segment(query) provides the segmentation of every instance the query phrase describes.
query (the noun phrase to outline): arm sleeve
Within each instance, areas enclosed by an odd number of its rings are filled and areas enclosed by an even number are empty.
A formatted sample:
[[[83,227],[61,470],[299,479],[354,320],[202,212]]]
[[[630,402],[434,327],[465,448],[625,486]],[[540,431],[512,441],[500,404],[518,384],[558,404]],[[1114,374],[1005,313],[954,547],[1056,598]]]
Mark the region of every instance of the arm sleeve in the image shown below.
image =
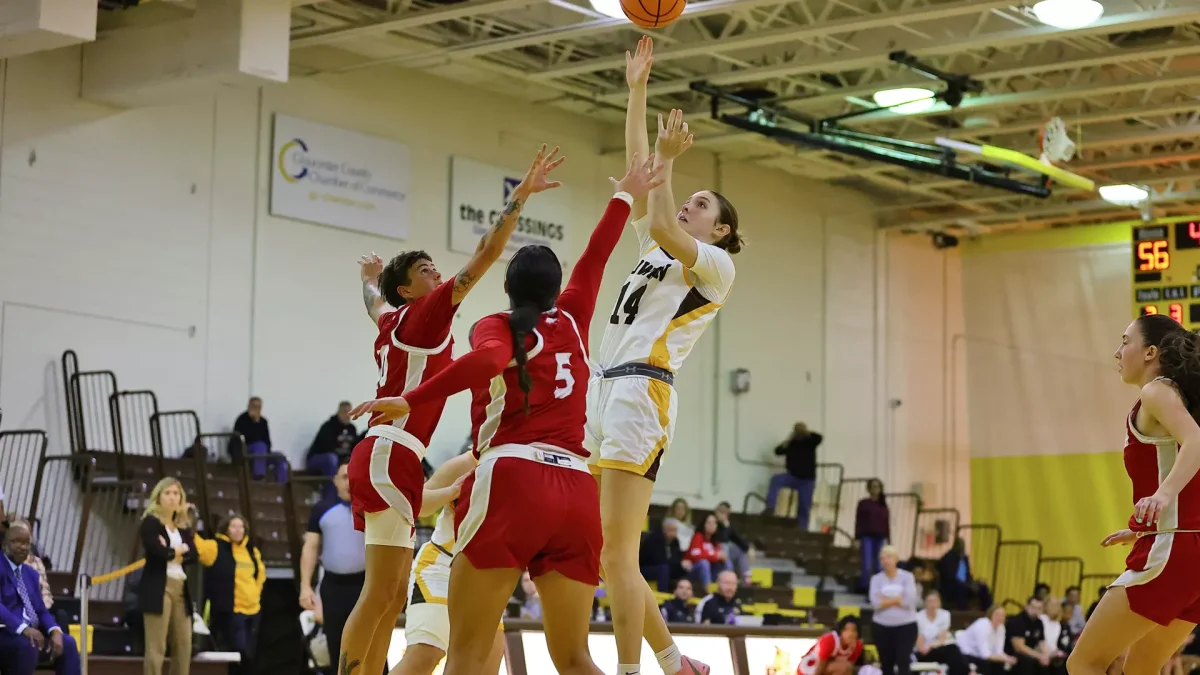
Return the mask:
[[[440,327],[449,328],[458,307],[453,301],[453,288],[456,277],[451,277],[425,296],[410,303],[410,308],[405,314],[403,323],[396,328],[402,342],[418,347],[427,348],[436,347],[445,336]],[[410,326],[415,330],[405,330]],[[439,327],[436,331],[432,327]]]
[[[703,550],[703,537],[698,533],[693,536],[693,537],[685,554],[685,558],[693,561],[703,559],[705,558]]]
[[[306,531],[310,533],[321,534],[320,521],[325,512],[325,502],[323,501],[314,505],[310,511]]]
[[[904,583],[904,587],[902,600],[903,600],[902,606],[907,609],[915,611],[918,603],[918,592],[916,587],[915,578],[911,573],[905,572]]]
[[[48,634],[54,630],[61,630],[53,616],[48,610],[39,593],[30,595],[31,604],[34,604],[43,633]],[[39,587],[41,582],[41,576],[34,571]]]
[[[819,660],[826,661],[833,657],[835,646],[835,642],[831,634],[827,634],[819,638],[817,644],[817,656]]]
[[[3,624],[5,631],[19,635],[27,624],[24,624],[23,618],[14,614],[0,603],[0,624]]]
[[[175,557],[175,552],[171,547],[160,542],[158,533],[157,520],[153,520],[153,515],[142,519],[140,527],[140,536],[147,559],[151,559],[163,561],[172,561]]]
[[[443,399],[473,386],[483,386],[492,378],[502,373],[512,357],[513,351],[512,334],[503,315],[485,317],[476,324],[471,334],[472,350],[463,356],[432,378],[403,395],[411,407]]]
[[[728,252],[711,244],[697,241],[697,259],[695,265],[689,270],[700,280],[696,287],[705,298],[717,303],[723,303],[728,295],[734,282],[735,268],[732,258]]]
[[[855,526],[855,538],[860,540],[863,536],[863,528],[865,517],[864,513],[866,508],[866,499],[859,501],[856,511]]]
[[[869,587],[869,592],[868,596],[871,604],[876,610],[879,610],[882,599],[881,594],[881,580],[879,575],[874,575],[870,578]]]
[[[602,217],[594,230],[584,251],[574,267],[567,286],[561,294],[556,304],[575,319],[585,340],[588,332],[605,266],[617,244],[630,213],[632,197],[621,191],[611,199]]]
[[[207,539],[198,534],[194,538],[195,549],[200,563],[207,567],[211,566],[216,560],[218,550],[216,540]]]
[[[639,246],[639,255],[644,255],[653,249],[657,244],[653,239],[650,232],[650,228],[652,221],[650,214],[644,216],[633,221],[633,228],[638,238]]]

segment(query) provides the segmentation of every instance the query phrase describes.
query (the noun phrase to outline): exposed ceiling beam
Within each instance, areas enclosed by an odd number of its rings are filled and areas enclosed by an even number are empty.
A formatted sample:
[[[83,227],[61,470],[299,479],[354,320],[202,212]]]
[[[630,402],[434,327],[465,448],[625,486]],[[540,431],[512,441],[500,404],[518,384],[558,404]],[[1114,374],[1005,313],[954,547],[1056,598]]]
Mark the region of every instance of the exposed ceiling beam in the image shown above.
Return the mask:
[[[1150,173],[1133,177],[1122,177],[1120,181],[1142,185],[1159,185],[1172,182],[1191,181],[1200,180],[1200,172],[1192,168],[1156,174]],[[1011,194],[973,199],[956,199],[953,203],[957,205],[974,204],[992,204],[1023,199],[1029,204],[1038,204],[1022,195]],[[912,210],[946,205],[935,201],[888,207],[879,210]],[[939,189],[961,185],[962,181],[940,180],[919,183],[919,187]],[[1085,194],[1086,190],[1065,189],[1060,187],[1054,193],[1058,195]],[[1078,171],[1079,167],[1072,165],[1070,169]]]
[[[504,12],[542,3],[546,0],[484,0],[457,4],[438,9],[410,12],[406,12],[400,16],[368,24],[336,29],[291,39],[291,48],[300,48],[340,41],[352,38],[359,38],[388,32],[408,30],[428,25],[465,18],[479,14]]]
[[[914,23],[977,14],[1010,6],[1013,0],[970,0],[966,2],[950,3],[919,7],[909,6],[897,11],[844,18],[813,25],[747,33],[742,36],[654,51],[654,58],[657,62],[711,55],[717,53],[757,48],[788,42],[807,40],[828,35],[890,27],[900,24]],[[618,56],[594,58],[566,64],[530,74],[531,79],[537,80],[575,76],[603,70],[625,68],[624,54]]]
[[[923,58],[948,55],[986,48],[1004,48],[1031,43],[1107,35],[1114,32],[1140,30],[1179,25],[1200,19],[1200,5],[1106,16],[1086,27],[1072,30],[1062,30],[1044,25],[1031,26],[1012,30],[964,36],[952,39],[938,40],[931,44],[890,45],[886,48],[867,53],[856,50],[847,50],[851,55],[820,60],[798,59],[771,66],[737,70],[704,78],[715,86],[726,86],[804,74],[841,72],[882,65],[889,62],[888,55],[896,49],[904,48],[917,53]],[[692,78],[669,81],[650,85],[647,90],[649,96],[674,94],[689,90]],[[600,95],[604,100],[625,98],[626,94],[622,87]]]
[[[1000,212],[916,220],[902,219],[881,224],[881,229],[895,229],[934,230],[956,225],[975,224],[1002,224],[1006,222],[1018,222],[1028,219],[1064,213],[1104,210],[1113,210],[1116,205],[1100,199],[1086,201],[1064,202],[1031,209],[1022,209],[1017,212]],[[1149,206],[1178,201],[1187,201],[1200,199],[1200,191],[1152,193]],[[1136,214],[1137,208],[1127,207],[1125,213]]]

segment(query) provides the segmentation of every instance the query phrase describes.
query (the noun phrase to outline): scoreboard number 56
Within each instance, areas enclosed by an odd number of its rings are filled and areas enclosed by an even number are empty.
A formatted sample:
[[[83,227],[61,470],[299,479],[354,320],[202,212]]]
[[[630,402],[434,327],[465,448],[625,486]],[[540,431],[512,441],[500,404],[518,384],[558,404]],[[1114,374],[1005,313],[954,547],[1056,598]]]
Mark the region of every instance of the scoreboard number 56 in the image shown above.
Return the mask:
[[[1168,242],[1165,240],[1137,241],[1137,258],[1139,262],[1138,271],[1164,271],[1170,267],[1170,254],[1168,248]]]

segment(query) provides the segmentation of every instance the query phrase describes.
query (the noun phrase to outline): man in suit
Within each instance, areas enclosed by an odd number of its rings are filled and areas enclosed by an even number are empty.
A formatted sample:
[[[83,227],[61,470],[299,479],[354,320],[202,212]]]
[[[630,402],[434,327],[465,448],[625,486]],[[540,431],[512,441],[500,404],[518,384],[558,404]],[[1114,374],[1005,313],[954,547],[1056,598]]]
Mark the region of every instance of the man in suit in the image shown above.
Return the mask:
[[[80,675],[80,659],[75,640],[63,632],[45,606],[39,590],[39,575],[25,563],[31,549],[31,528],[24,520],[11,523],[3,544],[4,555],[0,565],[0,670],[8,675],[32,675],[40,662],[52,662],[57,675]]]

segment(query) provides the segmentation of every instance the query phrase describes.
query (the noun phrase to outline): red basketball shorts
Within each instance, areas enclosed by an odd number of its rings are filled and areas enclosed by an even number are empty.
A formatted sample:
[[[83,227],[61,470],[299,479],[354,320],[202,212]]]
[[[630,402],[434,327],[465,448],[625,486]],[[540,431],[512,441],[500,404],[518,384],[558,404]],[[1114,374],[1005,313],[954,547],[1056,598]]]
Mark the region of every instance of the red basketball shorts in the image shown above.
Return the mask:
[[[1165,627],[1177,619],[1193,623],[1200,623],[1200,533],[1177,533],[1173,534],[1144,537],[1136,541],[1126,561],[1127,569],[1112,585],[1125,587],[1129,603],[1134,612]]]
[[[356,529],[364,532],[366,544],[414,548],[416,519],[420,512],[424,485],[424,474],[421,463],[424,448],[414,437],[406,445],[392,438],[393,433],[381,432],[371,435],[377,427],[373,427],[354,449],[348,467],[348,474],[352,508]],[[413,450],[412,443],[421,451]]]
[[[553,571],[585,584],[598,585],[602,535],[596,482],[582,459],[555,448],[509,444],[493,448],[484,453],[476,470],[464,483],[456,509],[456,554],[463,553],[473,566],[480,569],[528,569],[532,579]]]

